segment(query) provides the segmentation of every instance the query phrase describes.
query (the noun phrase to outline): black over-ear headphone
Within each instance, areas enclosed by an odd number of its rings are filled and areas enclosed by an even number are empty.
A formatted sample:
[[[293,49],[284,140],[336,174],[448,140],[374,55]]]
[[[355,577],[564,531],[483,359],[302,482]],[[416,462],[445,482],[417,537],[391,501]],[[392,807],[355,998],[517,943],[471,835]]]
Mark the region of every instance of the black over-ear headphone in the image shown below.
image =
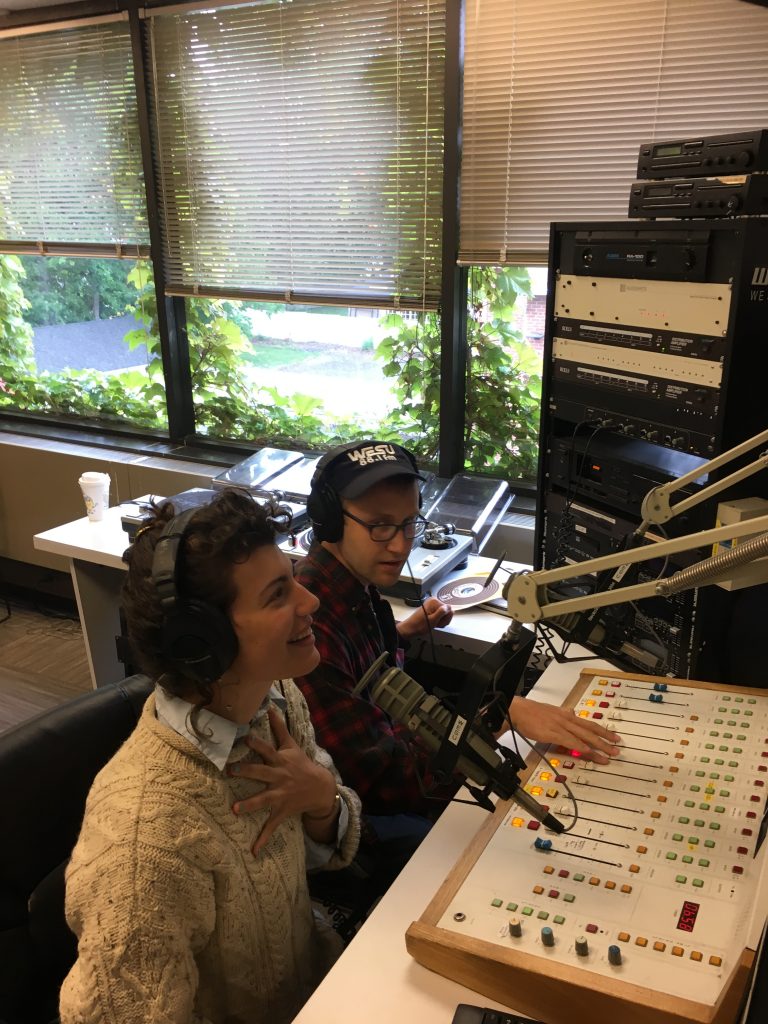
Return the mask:
[[[160,598],[163,615],[161,643],[163,654],[177,671],[200,682],[209,683],[219,678],[233,662],[238,650],[238,641],[228,616],[217,607],[193,598],[184,598],[178,591],[178,574],[180,547],[189,521],[198,509],[192,507],[174,517],[165,527],[155,547],[152,568],[152,580]]]
[[[337,542],[342,539],[344,528],[343,507],[338,493],[325,479],[330,468],[349,451],[360,447],[361,440],[333,448],[323,455],[317,464],[310,483],[310,492],[307,502],[307,514],[312,524],[315,539],[319,541]],[[415,459],[411,452],[403,448],[414,470],[418,474],[418,467]],[[419,493],[419,507],[421,507],[421,493]]]

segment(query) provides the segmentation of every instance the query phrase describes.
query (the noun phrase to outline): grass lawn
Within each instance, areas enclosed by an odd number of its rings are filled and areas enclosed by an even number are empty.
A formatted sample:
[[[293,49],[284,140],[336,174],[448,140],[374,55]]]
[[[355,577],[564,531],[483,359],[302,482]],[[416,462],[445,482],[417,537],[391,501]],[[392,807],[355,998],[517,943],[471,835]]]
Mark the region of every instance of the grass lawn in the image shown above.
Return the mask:
[[[262,368],[285,367],[297,367],[309,359],[313,358],[314,354],[301,346],[282,342],[267,342],[260,340],[254,340],[252,352],[242,353],[242,360],[253,366]]]

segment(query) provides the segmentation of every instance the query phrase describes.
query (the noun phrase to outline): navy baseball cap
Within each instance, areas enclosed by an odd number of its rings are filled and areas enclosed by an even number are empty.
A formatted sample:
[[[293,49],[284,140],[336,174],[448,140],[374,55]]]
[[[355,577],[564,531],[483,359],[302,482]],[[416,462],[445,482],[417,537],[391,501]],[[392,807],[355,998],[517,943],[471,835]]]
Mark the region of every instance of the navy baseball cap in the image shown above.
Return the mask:
[[[326,482],[340,497],[354,499],[375,485],[389,478],[397,476],[409,476],[422,482],[425,478],[419,473],[415,459],[411,453],[397,443],[366,440],[347,448],[334,458],[325,471]]]

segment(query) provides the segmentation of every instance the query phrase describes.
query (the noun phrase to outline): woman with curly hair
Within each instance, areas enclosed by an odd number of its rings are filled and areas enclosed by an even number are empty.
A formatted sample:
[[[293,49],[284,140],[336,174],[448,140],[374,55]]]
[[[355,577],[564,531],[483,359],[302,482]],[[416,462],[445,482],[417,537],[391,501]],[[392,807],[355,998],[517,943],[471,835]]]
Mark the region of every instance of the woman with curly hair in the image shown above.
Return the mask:
[[[329,756],[316,745],[307,707],[291,677],[308,673],[319,661],[311,626],[317,600],[295,582],[290,561],[274,543],[279,509],[260,505],[247,493],[229,490],[217,495],[209,505],[176,515],[171,503],[154,506],[125,556],[128,568],[123,597],[129,637],[138,664],[157,681],[134,733],[94,780],[82,828],[67,871],[67,918],[78,939],[78,958],[62,987],[60,1003],[61,1024],[95,1022],[135,1024],[139,1021],[277,1024],[291,1020],[339,951],[337,936],[314,920],[306,880],[307,869],[343,867],[354,857],[359,837],[359,799],[341,783]],[[246,813],[238,814],[239,802],[257,795]],[[239,770],[246,761],[259,764],[246,775]]]

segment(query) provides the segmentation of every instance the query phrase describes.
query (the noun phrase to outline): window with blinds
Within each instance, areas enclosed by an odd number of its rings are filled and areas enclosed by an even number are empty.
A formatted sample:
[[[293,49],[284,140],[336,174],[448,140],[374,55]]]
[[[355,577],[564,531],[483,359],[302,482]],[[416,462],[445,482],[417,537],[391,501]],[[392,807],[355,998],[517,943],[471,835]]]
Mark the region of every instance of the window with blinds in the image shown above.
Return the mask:
[[[52,31],[33,31],[0,38],[0,251],[25,251],[24,243],[34,243],[42,253],[47,242],[103,245],[148,243],[148,229],[129,33],[126,21],[114,21]]]
[[[464,263],[521,264],[546,262],[550,221],[626,219],[630,186],[634,179],[641,142],[768,127],[768,10],[734,0],[467,0],[461,181],[460,261]]]
[[[435,308],[439,299],[440,272],[445,40],[445,0],[267,0],[247,6],[169,13],[149,12],[149,41],[154,93],[153,131],[167,287],[169,293],[388,307]]]

